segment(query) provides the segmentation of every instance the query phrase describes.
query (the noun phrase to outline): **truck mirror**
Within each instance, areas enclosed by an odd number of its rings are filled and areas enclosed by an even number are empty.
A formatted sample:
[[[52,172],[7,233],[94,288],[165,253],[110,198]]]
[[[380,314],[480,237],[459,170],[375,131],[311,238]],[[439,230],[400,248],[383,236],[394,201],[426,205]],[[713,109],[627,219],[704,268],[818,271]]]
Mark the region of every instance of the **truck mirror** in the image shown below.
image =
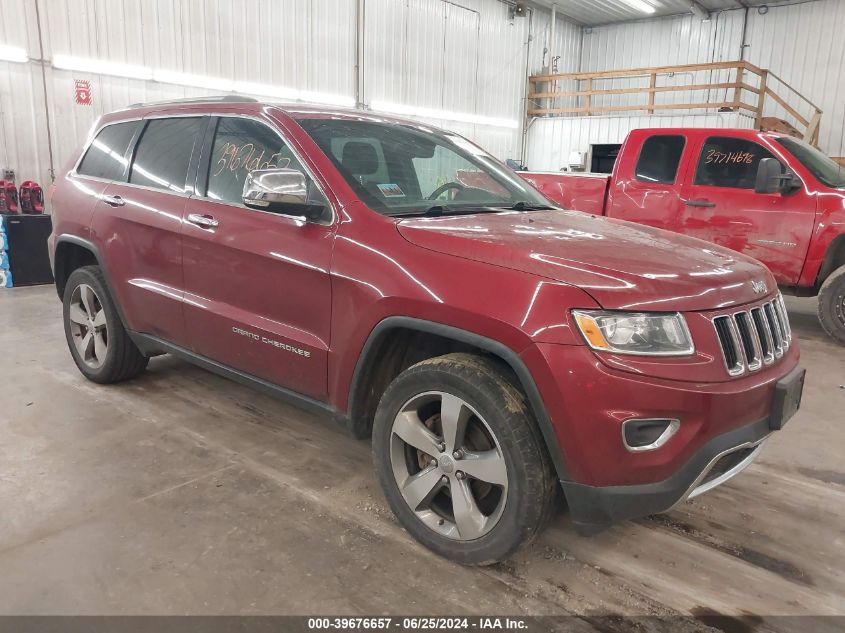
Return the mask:
[[[780,162],[774,158],[764,158],[759,161],[755,185],[755,193],[788,193],[801,186],[800,182],[792,171],[788,169],[783,170]]]

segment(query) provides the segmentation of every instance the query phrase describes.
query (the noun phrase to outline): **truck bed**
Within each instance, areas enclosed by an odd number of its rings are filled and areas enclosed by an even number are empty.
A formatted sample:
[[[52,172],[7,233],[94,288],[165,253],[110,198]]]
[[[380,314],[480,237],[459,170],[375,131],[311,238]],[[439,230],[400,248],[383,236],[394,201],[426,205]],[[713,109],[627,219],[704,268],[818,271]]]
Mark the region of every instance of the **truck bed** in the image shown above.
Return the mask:
[[[610,178],[610,174],[592,173],[558,172],[536,172],[527,171],[516,173],[530,183],[549,199],[560,204],[565,208],[600,215],[604,214],[605,204]]]

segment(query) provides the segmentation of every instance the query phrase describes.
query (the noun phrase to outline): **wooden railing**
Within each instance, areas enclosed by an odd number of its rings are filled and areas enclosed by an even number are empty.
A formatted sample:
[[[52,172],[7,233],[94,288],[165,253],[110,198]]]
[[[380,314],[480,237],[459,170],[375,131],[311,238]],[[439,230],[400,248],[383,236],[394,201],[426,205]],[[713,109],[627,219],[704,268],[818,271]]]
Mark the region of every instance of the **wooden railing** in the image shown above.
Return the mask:
[[[621,112],[643,111],[652,114],[661,111],[700,110],[745,111],[755,118],[755,127],[759,129],[781,129],[817,145],[822,110],[812,102],[772,72],[744,61],[707,63],[602,71],[536,75],[529,77],[529,88],[527,114],[531,116],[558,115],[576,115],[587,116]],[[679,76],[689,79],[686,83],[670,83]],[[701,94],[705,97],[693,97],[684,93]]]

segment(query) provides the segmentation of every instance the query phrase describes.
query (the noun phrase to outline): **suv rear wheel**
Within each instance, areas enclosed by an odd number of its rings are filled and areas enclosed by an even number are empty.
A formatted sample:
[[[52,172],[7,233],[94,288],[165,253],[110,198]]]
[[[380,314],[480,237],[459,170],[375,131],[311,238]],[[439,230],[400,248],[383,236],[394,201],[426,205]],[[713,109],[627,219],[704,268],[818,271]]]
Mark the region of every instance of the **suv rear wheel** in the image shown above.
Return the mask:
[[[818,313],[820,321],[825,331],[840,344],[845,345],[845,266],[841,266],[830,274],[821,287],[818,296]]]
[[[455,353],[423,361],[402,372],[385,391],[376,412],[373,434],[373,449],[377,475],[391,508],[403,526],[420,542],[442,556],[461,563],[479,565],[501,561],[540,532],[551,514],[559,487],[535,422],[523,394],[493,360],[471,354]]]
[[[115,305],[107,289],[101,269],[97,266],[87,266],[75,270],[68,279],[63,296],[63,316],[66,338],[72,356],[77,366],[86,378],[98,383],[114,383],[134,377],[146,368],[149,359],[141,354],[124,329]]]

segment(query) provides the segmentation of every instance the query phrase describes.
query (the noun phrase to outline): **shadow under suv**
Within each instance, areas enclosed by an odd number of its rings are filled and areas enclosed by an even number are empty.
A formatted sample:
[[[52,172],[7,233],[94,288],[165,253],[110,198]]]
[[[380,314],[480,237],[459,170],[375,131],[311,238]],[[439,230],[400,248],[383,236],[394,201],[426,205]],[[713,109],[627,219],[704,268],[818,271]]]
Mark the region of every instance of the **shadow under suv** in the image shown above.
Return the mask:
[[[578,531],[588,534],[621,520],[661,512],[732,477],[751,462],[769,435],[786,422],[799,407],[804,375],[781,297],[770,273],[757,261],[710,244],[659,230],[558,208],[486,152],[458,135],[416,122],[356,111],[221,98],[134,106],[103,117],[55,186],[51,254],[70,353],[83,375],[107,384],[136,376],[155,354],[172,353],[208,369],[333,416],[360,438],[371,436],[376,472],[388,502],[402,525],[429,549],[464,564],[484,564],[503,559],[542,529],[562,491]]]

